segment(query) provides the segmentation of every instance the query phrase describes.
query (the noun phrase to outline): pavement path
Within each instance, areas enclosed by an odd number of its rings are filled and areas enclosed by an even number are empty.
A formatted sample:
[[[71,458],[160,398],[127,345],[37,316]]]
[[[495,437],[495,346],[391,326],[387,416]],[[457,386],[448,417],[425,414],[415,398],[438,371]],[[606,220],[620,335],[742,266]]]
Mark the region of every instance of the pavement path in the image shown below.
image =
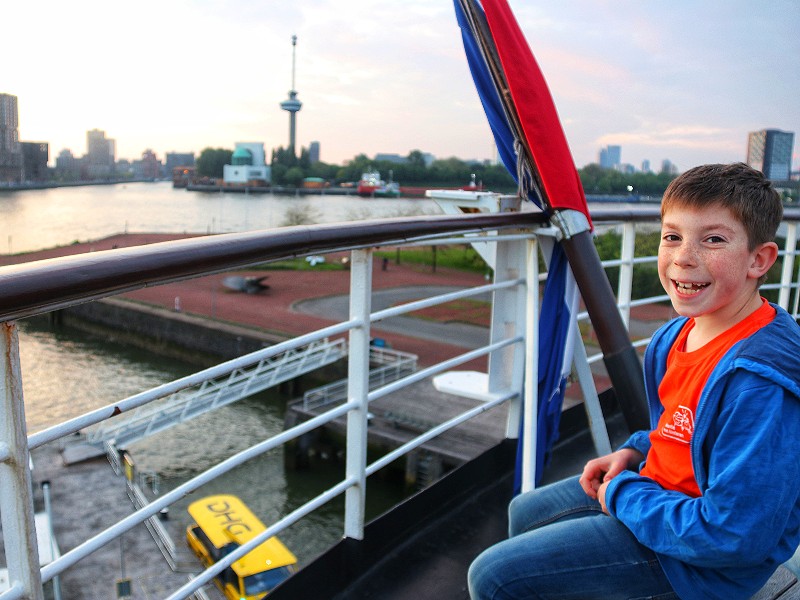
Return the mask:
[[[381,331],[407,335],[431,341],[447,340],[466,348],[477,348],[489,343],[489,332],[488,328],[456,321],[441,322],[406,316],[385,318],[372,326]],[[460,286],[416,286],[376,290],[372,296],[372,313],[400,304],[435,295],[441,295],[461,290]],[[293,307],[298,312],[318,316],[324,315],[339,320],[344,320],[348,317],[349,295],[337,295],[298,301]],[[484,294],[472,299],[488,301],[488,296]]]

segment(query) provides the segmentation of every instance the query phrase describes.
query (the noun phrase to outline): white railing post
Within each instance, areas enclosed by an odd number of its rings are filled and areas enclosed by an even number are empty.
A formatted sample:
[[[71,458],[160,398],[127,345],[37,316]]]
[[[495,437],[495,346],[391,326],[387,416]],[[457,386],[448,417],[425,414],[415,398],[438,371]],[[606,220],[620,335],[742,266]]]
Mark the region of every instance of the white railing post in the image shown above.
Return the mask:
[[[634,222],[625,222],[623,226],[623,230],[621,242],[621,258],[619,270],[619,275],[617,301],[623,322],[625,327],[629,329],[632,291],[633,265],[633,261],[635,252],[635,241],[636,235]]]
[[[523,413],[523,429],[527,434],[523,437],[521,486],[521,491],[525,492],[534,489],[536,477],[536,455],[538,423],[538,368],[539,326],[539,286],[538,243],[536,238],[528,242],[527,256],[526,317],[524,390]]]
[[[496,290],[493,294],[490,336],[490,345],[505,339],[517,337],[524,338],[525,333],[526,299],[526,286],[519,285],[509,289]],[[507,390],[522,390],[524,373],[524,348],[515,344],[492,352],[488,359],[488,377],[487,390],[489,394],[501,393]],[[525,272],[527,240],[500,242],[496,243],[494,278],[495,283],[520,279]],[[505,437],[515,438],[519,435],[517,425],[511,432],[509,419],[509,427]]]
[[[609,454],[612,450],[609,437],[592,372],[588,360],[587,352],[576,320],[571,325],[575,328],[573,354],[573,362],[574,370],[583,394],[585,409],[592,439],[598,456]]]
[[[25,420],[20,364],[18,331],[15,322],[2,323],[2,357],[0,361],[0,377],[3,381],[2,404],[0,419],[0,445],[8,450],[9,458],[0,464],[0,512],[10,586],[21,588],[24,599],[41,600],[43,596],[34,514],[30,462]]]
[[[358,481],[356,485],[348,488],[345,497],[345,536],[356,539],[363,539],[365,508],[367,442],[370,344],[370,325],[372,278],[372,254],[367,250],[354,250],[351,255],[350,319],[362,323],[350,330],[349,337],[348,381],[348,402],[357,402],[359,408],[349,411],[347,418],[347,440],[346,477]]]
[[[789,302],[794,276],[794,260],[796,255],[797,233],[797,222],[787,222],[787,230],[782,267],[782,271],[779,294],[778,303],[784,309],[789,310]],[[799,289],[794,294],[800,293]]]

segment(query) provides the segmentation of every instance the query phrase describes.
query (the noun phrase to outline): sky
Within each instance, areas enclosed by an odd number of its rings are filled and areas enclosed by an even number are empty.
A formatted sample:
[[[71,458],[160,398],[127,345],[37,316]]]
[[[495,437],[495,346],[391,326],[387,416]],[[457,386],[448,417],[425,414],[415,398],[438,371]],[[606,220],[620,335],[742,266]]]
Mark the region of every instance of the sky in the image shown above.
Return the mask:
[[[137,159],[149,148],[163,160],[166,152],[195,152],[208,147],[232,149],[236,142],[263,142],[267,151],[289,144],[289,116],[279,106],[292,88],[292,34],[297,36],[295,86],[303,106],[297,117],[297,144],[303,148],[318,140],[323,161],[340,165],[359,154],[426,152],[438,158],[495,159],[494,143],[469,72],[451,0],[266,0],[243,2],[224,0],[115,1],[99,0],[4,2],[0,68],[0,92],[18,96],[20,140],[49,142],[51,163],[65,147],[78,157],[86,152],[86,131],[97,128],[116,141],[117,158]],[[748,132],[768,128],[795,132],[793,169],[800,167],[800,4],[797,0],[508,0],[547,81],[577,167],[598,161],[598,151],[608,145],[621,145],[623,162],[639,167],[647,159],[656,171],[666,158],[683,171],[697,164],[745,160]]]

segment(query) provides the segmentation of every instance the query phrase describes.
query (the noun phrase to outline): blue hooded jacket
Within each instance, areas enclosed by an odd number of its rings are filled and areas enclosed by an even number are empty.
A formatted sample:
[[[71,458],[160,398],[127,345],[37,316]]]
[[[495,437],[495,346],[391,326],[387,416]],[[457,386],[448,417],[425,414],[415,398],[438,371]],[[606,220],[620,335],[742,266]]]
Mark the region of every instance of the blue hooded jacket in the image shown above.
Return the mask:
[[[659,484],[630,470],[623,472],[609,482],[605,498],[609,513],[626,525],[641,543],[654,551],[675,592],[684,600],[695,598],[729,600],[748,598],[762,587],[775,569],[791,557],[800,542],[800,327],[785,310],[773,305],[777,312],[773,321],[731,348],[714,369],[699,399],[690,449],[695,476],[702,495],[697,498],[662,488]],[[666,324],[654,335],[645,354],[644,370],[651,425],[655,429],[663,409],[656,391],[666,369],[666,357],[686,318],[677,318]],[[647,455],[650,446],[649,431],[636,431],[624,445]]]

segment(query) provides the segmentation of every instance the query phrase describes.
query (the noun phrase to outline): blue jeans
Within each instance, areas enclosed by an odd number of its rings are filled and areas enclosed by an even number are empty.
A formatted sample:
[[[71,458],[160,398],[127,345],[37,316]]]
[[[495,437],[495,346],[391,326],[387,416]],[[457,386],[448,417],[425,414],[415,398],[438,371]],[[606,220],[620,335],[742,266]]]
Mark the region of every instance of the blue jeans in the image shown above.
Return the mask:
[[[599,503],[586,495],[575,477],[514,497],[509,506],[509,538],[487,549],[473,561],[468,574],[469,591],[472,600],[573,599],[631,600],[647,598],[665,600],[677,598],[661,568],[655,553],[639,543],[628,529],[618,520],[603,513]]]

